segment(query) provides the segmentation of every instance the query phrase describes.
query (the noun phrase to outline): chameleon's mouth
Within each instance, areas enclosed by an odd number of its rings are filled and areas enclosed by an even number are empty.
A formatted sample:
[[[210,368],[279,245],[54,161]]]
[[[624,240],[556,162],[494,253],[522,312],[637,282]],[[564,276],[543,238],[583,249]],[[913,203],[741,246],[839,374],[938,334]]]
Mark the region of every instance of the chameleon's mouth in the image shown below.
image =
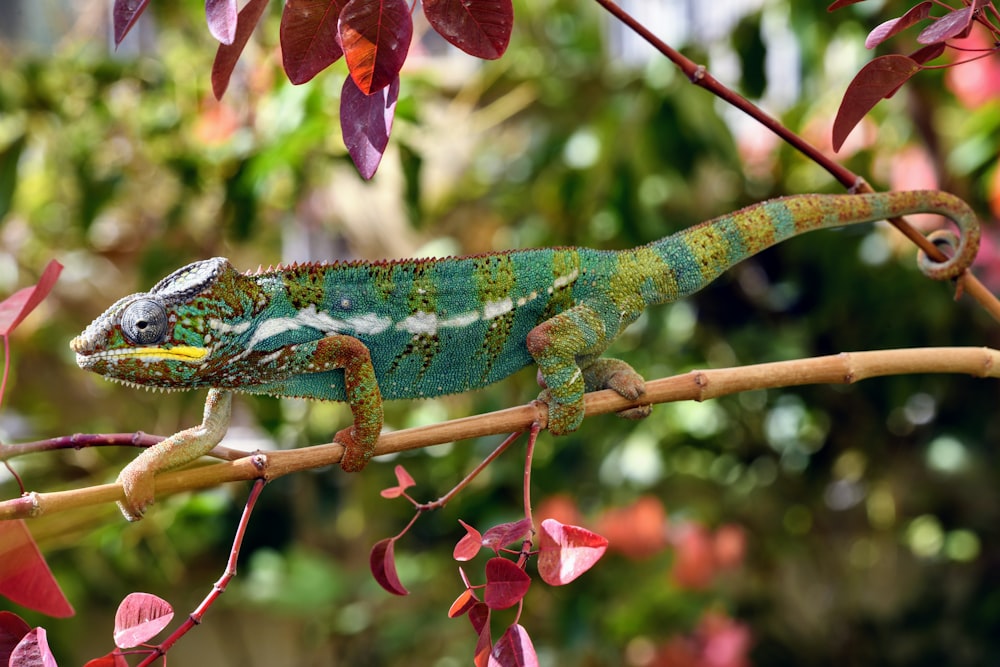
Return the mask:
[[[77,352],[77,362],[82,368],[91,365],[98,361],[119,361],[130,359],[152,362],[159,361],[177,361],[189,363],[198,362],[208,354],[208,348],[189,346],[177,346],[169,348],[159,347],[142,347],[113,350],[106,350],[91,354],[80,353],[78,346],[72,346]]]

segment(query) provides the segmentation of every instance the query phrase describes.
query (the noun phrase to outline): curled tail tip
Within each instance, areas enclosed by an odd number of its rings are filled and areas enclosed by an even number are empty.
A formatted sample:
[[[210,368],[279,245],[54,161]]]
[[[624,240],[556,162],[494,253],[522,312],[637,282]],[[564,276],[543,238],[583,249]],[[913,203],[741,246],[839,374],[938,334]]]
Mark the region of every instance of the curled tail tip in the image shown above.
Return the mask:
[[[979,243],[979,230],[978,226],[970,228],[963,228],[961,237],[948,230],[938,230],[929,235],[928,239],[936,246],[944,250],[950,249],[950,254],[946,260],[938,261],[931,258],[921,249],[918,253],[917,260],[919,268],[924,275],[935,280],[953,280],[961,276],[973,263],[977,254]]]

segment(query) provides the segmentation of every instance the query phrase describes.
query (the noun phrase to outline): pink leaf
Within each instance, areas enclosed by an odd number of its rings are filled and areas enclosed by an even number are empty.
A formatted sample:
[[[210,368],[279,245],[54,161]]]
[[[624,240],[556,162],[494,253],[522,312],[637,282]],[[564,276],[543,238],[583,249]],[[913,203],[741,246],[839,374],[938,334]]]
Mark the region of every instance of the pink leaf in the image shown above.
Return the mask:
[[[112,15],[115,47],[119,46],[122,41],[134,25],[139,17],[147,7],[149,0],[115,0],[112,11]]]
[[[67,617],[73,615],[73,608],[65,597],[34,541],[23,520],[0,521],[0,593],[16,603],[47,615],[57,617]]]
[[[363,178],[370,179],[377,169],[387,145],[392,126],[399,89],[399,80],[398,75],[390,85],[370,95],[366,95],[358,89],[352,77],[347,77],[341,93],[340,120],[344,143],[353,161]]]
[[[932,6],[931,0],[926,0],[913,7],[901,16],[883,23],[870,32],[865,42],[865,47],[871,49],[914,24],[928,17]]]
[[[9,661],[10,667],[57,667],[57,664],[51,652],[47,642],[47,635],[44,628],[38,627],[28,632],[20,641],[11,654]]]
[[[395,466],[395,473],[398,485],[381,490],[380,495],[385,498],[396,498],[401,496],[407,488],[415,486],[415,482],[402,465]]]
[[[512,31],[514,14],[511,0],[423,0],[423,6],[425,15],[431,27],[449,42],[469,54],[484,59],[497,59],[506,51]]]
[[[308,81],[343,55],[338,30],[338,19],[347,0],[287,0],[283,10],[280,28],[280,40],[284,70],[293,84],[301,84]]]
[[[396,595],[408,595],[408,591],[401,583],[398,576],[394,559],[394,538],[386,538],[376,543],[373,547],[370,554],[370,568],[374,578],[387,591]]]
[[[126,596],[119,605],[115,617],[114,644],[123,649],[132,648],[148,641],[154,637],[170,623],[174,615],[171,605],[163,599],[148,593],[135,592]]]
[[[519,624],[514,624],[509,627],[494,646],[488,663],[489,667],[538,667],[538,659],[529,636],[524,627]]]
[[[22,288],[0,303],[0,336],[9,335],[15,328],[47,295],[54,285],[63,267],[58,261],[51,260],[44,270],[37,284],[33,286]]]
[[[975,6],[968,6],[957,9],[937,19],[934,23],[923,30],[917,37],[917,42],[924,44],[931,44],[944,41],[961,35],[970,29],[975,7],[982,3],[977,2]]]
[[[838,151],[851,131],[864,116],[882,99],[892,94],[922,67],[908,56],[893,54],[876,58],[863,67],[848,86],[836,117],[833,128],[833,148]]]
[[[538,569],[542,580],[551,585],[563,585],[572,581],[591,568],[606,553],[608,542],[606,538],[580,527],[565,525],[553,519],[546,519],[541,523],[540,550],[538,561]]]
[[[482,536],[478,530],[461,520],[458,522],[467,530],[466,534],[456,545],[453,552],[453,558],[458,561],[468,561],[475,557],[479,552],[482,546]]]
[[[487,562],[485,570],[486,574],[486,584],[483,595],[483,600],[490,609],[504,609],[514,605],[522,599],[530,587],[531,579],[521,568],[511,561],[501,557],[494,557]]]
[[[530,536],[532,529],[531,522],[526,518],[515,522],[511,522],[497,525],[487,530],[482,539],[483,547],[490,549],[496,552],[511,544],[525,539]]]
[[[12,612],[6,611],[0,611],[0,665],[8,665],[10,656],[14,649],[21,640],[31,629],[29,625],[22,619]]]
[[[350,73],[358,89],[366,96],[390,85],[396,78],[406,58],[412,37],[413,26],[408,3],[404,0],[350,0],[344,7],[339,19],[339,30],[342,46]]]
[[[230,44],[220,44],[212,67],[211,78],[214,96],[220,100],[228,86],[236,64],[257,24],[266,8],[268,0],[250,0],[238,14],[235,36]]]
[[[206,17],[209,30],[213,37],[223,44],[232,44],[236,34],[238,11],[238,0],[205,0]]]

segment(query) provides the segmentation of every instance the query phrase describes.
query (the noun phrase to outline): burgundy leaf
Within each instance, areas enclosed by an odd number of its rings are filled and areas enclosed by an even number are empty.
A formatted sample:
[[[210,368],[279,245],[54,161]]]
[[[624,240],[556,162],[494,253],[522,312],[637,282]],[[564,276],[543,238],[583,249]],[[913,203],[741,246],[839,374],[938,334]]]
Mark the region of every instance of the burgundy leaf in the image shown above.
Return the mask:
[[[232,44],[236,34],[238,11],[238,0],[205,0],[206,17],[210,33],[216,39],[223,44]]]
[[[910,58],[919,64],[923,64],[935,59],[941,55],[942,55],[946,47],[944,43],[939,42],[934,44],[923,47],[914,52],[909,55]]]
[[[501,557],[494,557],[487,562],[485,570],[486,574],[486,584],[483,595],[483,600],[490,609],[505,609],[519,602],[524,596],[530,587],[531,579],[524,571],[513,562]]]
[[[22,619],[11,611],[0,611],[0,665],[8,665],[10,656],[14,649],[21,640],[31,629],[29,625]]]
[[[486,629],[487,633],[489,628],[490,611],[489,607],[483,602],[477,602],[469,611],[469,616],[470,622],[477,633],[482,634]]]
[[[47,295],[54,285],[63,267],[58,261],[50,260],[36,285],[23,288],[19,290],[0,303],[0,337],[10,334],[16,327]]]
[[[119,46],[122,41],[131,29],[139,17],[147,7],[149,0],[115,0],[112,11],[113,26],[115,46]]]
[[[538,659],[529,636],[524,627],[519,624],[514,624],[509,627],[495,645],[490,655],[488,667],[538,667]]]
[[[24,636],[12,652],[9,661],[10,667],[58,667],[47,643],[47,635],[44,628],[39,627],[31,630]]]
[[[423,0],[423,6],[425,15],[431,27],[449,42],[469,54],[484,59],[497,59],[506,51],[512,31],[514,14],[511,0]]]
[[[148,641],[154,637],[168,625],[174,616],[174,611],[168,602],[152,594],[137,592],[133,592],[124,598],[118,607],[115,618],[114,641],[115,645],[123,649],[132,648]]]
[[[386,538],[376,543],[372,548],[370,555],[370,568],[374,578],[387,591],[396,595],[408,595],[408,592],[399,580],[394,559],[394,538]]]
[[[464,527],[467,532],[456,545],[453,552],[453,558],[458,561],[468,561],[475,557],[479,552],[482,547],[482,536],[478,530],[461,520],[458,522]]]
[[[917,37],[917,42],[924,44],[931,44],[944,41],[961,35],[970,28],[973,16],[974,6],[967,6],[948,13],[938,19],[932,24],[923,30]]]
[[[473,590],[467,588],[458,596],[449,609],[448,614],[449,618],[454,618],[462,615],[470,611],[479,601],[476,597]]]
[[[933,4],[930,0],[926,0],[913,7],[900,17],[886,21],[870,32],[865,42],[866,48],[873,48],[912,25],[927,18],[930,14],[930,10]]]
[[[212,67],[211,78],[214,96],[220,100],[228,86],[237,62],[262,15],[267,5],[268,0],[250,0],[238,14],[235,34],[231,44],[220,44]]]
[[[344,55],[339,40],[338,19],[347,0],[287,0],[283,10],[280,28],[280,38],[283,67],[292,84],[303,84]]]
[[[836,0],[827,7],[827,11],[830,12],[834,11],[843,7],[858,3],[864,0]]]
[[[603,556],[607,549],[608,541],[602,536],[577,526],[565,525],[553,519],[545,519],[541,525],[540,550],[538,561],[538,569],[542,580],[551,585],[564,585],[575,579],[588,570]]]
[[[390,85],[370,95],[366,95],[358,89],[352,77],[347,77],[342,89],[340,111],[340,120],[344,144],[363,179],[370,179],[377,169],[387,145],[392,126],[399,89],[399,80],[398,75]]]
[[[59,587],[23,520],[0,521],[0,594],[23,606],[53,617],[67,617],[73,615],[73,609]]]
[[[526,518],[515,522],[510,522],[497,525],[487,530],[482,539],[483,547],[490,549],[496,552],[511,544],[525,539],[530,536],[532,530],[531,521]]]
[[[408,3],[404,0],[351,0],[344,6],[339,19],[339,32],[344,53],[351,76],[360,91],[367,96],[395,82],[407,55],[412,36],[413,26]]]
[[[921,69],[919,64],[907,56],[892,54],[876,58],[863,67],[848,86],[833,125],[833,147],[835,151],[840,149],[850,132],[865,115],[882,99],[892,94],[915,73]]]

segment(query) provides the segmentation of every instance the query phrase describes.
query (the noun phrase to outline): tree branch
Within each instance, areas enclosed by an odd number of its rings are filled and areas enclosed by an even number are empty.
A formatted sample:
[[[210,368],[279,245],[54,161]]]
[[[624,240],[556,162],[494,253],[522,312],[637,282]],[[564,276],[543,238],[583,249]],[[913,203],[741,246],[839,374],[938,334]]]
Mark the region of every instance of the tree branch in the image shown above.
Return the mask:
[[[924,373],[964,373],[979,377],[1000,377],[1000,351],[989,348],[943,347],[854,352],[814,358],[711,370],[693,370],[684,374],[647,382],[646,394],[637,402],[631,402],[608,390],[590,393],[585,398],[587,416],[616,412],[639,405],[689,400],[702,401],[742,391],[813,384],[847,384],[878,376]],[[291,450],[249,453],[238,460],[169,472],[156,478],[156,495],[161,497],[174,493],[217,486],[222,483],[262,478],[270,480],[294,472],[331,465],[339,461],[344,450],[341,445],[330,443]],[[378,442],[376,456],[461,440],[525,430],[536,421],[544,423],[547,415],[543,403],[532,403],[491,413],[383,434]],[[123,498],[120,484],[105,484],[75,490],[45,493],[33,492],[19,498],[0,502],[0,519],[31,518],[97,504],[114,502]]]

